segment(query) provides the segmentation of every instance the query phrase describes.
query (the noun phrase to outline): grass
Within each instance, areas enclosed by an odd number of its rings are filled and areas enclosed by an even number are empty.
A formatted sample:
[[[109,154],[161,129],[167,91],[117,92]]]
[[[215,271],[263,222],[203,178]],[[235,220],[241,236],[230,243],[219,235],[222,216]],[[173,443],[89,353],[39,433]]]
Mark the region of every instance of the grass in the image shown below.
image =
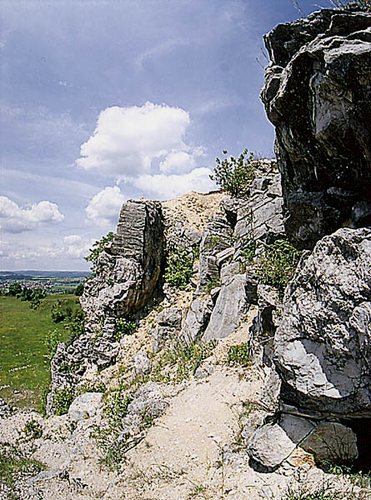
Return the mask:
[[[241,343],[243,344],[235,345],[231,346],[228,351],[228,364],[233,366],[240,365],[246,367],[250,366],[252,364],[252,360],[249,348],[248,343]]]
[[[50,380],[47,340],[49,331],[55,330],[59,333],[62,340],[67,340],[68,336],[62,323],[53,323],[51,316],[52,309],[61,299],[72,302],[73,307],[78,308],[78,298],[70,293],[63,295],[50,295],[43,299],[39,307],[35,310],[31,309],[29,303],[13,297],[0,297],[0,315],[1,319],[0,328],[0,397],[15,406],[22,408],[37,408],[41,397],[47,388]]]
[[[13,489],[16,479],[21,475],[32,475],[36,474],[45,468],[45,466],[36,460],[29,459],[23,456],[14,446],[5,444],[0,444],[0,486],[2,482],[9,488]],[[18,498],[15,494],[13,498]]]

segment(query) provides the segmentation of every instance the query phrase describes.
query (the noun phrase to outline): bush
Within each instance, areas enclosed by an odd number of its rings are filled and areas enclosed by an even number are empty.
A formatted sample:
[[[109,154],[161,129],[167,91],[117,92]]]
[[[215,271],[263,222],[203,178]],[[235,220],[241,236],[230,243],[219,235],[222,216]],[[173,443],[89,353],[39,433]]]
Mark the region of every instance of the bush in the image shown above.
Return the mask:
[[[246,195],[255,176],[253,163],[254,157],[253,153],[249,153],[247,149],[245,149],[238,158],[232,156],[223,160],[216,158],[216,166],[213,174],[209,177],[216,182],[217,186],[226,191],[233,196],[242,196]],[[228,151],[223,151],[223,154],[227,155]]]
[[[127,335],[131,335],[135,330],[137,326],[136,322],[134,321],[130,321],[124,318],[117,318],[115,322],[115,340],[120,340],[123,336]]]
[[[301,254],[291,243],[286,240],[280,239],[265,248],[264,256],[261,257],[258,262],[258,272],[263,283],[276,287],[280,293],[282,295],[289,281],[293,276]]]
[[[184,290],[189,283],[193,273],[193,259],[191,258],[186,250],[178,250],[173,251],[168,255],[164,278],[169,285],[179,289]]]
[[[252,361],[249,349],[248,343],[241,343],[243,344],[235,345],[231,346],[228,351],[228,364],[233,365],[239,365],[247,367],[251,365]]]
[[[57,349],[59,343],[62,342],[62,336],[61,332],[56,329],[49,331],[46,338],[44,342],[48,352],[49,358],[51,359],[54,355]]]
[[[114,232],[109,232],[108,234],[104,236],[99,240],[97,240],[89,250],[89,254],[85,257],[85,260],[92,263],[92,269],[94,270],[95,267],[97,263],[99,255],[102,253],[106,245],[113,240],[114,236]]]
[[[53,403],[54,405],[55,415],[60,416],[65,414],[68,412],[69,408],[76,396],[75,391],[72,387],[66,387],[56,391],[54,394]]]

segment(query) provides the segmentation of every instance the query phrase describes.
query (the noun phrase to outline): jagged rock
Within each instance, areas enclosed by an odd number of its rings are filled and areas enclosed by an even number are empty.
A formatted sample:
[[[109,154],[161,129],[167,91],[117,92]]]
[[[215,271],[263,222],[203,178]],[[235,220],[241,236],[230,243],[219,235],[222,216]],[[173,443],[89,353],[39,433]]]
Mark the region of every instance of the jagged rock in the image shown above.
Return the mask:
[[[167,342],[173,340],[177,337],[181,327],[182,317],[182,313],[181,309],[175,307],[171,307],[163,310],[158,315],[156,319],[157,325],[152,335],[152,349],[154,353],[155,353],[162,349]]]
[[[371,121],[371,60],[370,37],[371,17],[368,13],[324,9],[296,22],[277,26],[264,38],[272,62],[266,71],[266,82],[262,94],[268,117],[276,128],[276,151],[279,169],[282,175],[286,219],[285,224],[288,236],[305,248],[312,248],[318,239],[344,225],[350,225],[352,216],[354,225],[362,225],[369,216],[359,218],[359,203],[368,204],[371,200],[371,133],[369,125]]]
[[[150,373],[152,369],[152,364],[146,352],[144,351],[140,351],[134,356],[133,361],[133,365],[135,374],[141,376],[141,375],[145,375]]]
[[[233,231],[226,218],[220,215],[216,215],[208,222],[203,235],[200,247],[199,267],[197,292],[207,291],[208,287],[214,283],[214,288],[219,280],[219,268],[217,260],[217,255],[231,246],[232,236]]]
[[[301,262],[295,276],[286,289],[282,320],[275,334],[275,364],[283,382],[281,397],[283,401],[295,406],[305,413],[315,412],[324,415],[336,415],[351,418],[359,416],[371,417],[370,341],[371,335],[371,230],[366,228],[354,230],[343,228],[318,242],[311,256]]]
[[[212,296],[206,295],[195,298],[192,302],[186,316],[182,329],[181,336],[185,341],[187,343],[193,342],[201,337],[207,326],[214,306]]]
[[[300,445],[304,450],[313,454],[318,462],[323,462],[327,461],[331,463],[353,463],[358,457],[357,440],[357,436],[349,427],[337,422],[321,422],[308,437],[304,439]]]
[[[252,354],[256,359],[261,359],[269,367],[272,363],[273,340],[276,328],[277,316],[276,311],[281,305],[281,301],[277,289],[271,286],[262,284],[257,284],[257,297],[258,311],[249,330],[249,343]]]
[[[235,331],[247,306],[245,285],[246,281],[246,275],[239,272],[239,266],[237,262],[223,267],[221,273],[221,288],[211,315],[209,323],[203,335],[203,340],[207,341],[215,339],[220,339],[228,336]]]
[[[248,452],[254,465],[266,472],[271,472],[281,465],[290,455],[295,449],[315,428],[315,424],[305,419],[288,415],[284,415],[278,423],[271,423],[264,425],[255,431],[250,440],[248,447]]]
[[[92,393],[87,392],[78,396],[72,403],[68,411],[68,415],[70,420],[74,422],[78,422],[81,420],[94,416],[97,412],[100,407],[103,395],[103,393]]]
[[[164,234],[161,204],[157,202],[142,200],[131,200],[123,205],[116,234],[111,245],[107,247],[100,255],[96,266],[96,276],[87,282],[80,302],[86,314],[86,325],[87,331],[94,331],[101,328],[105,319],[126,316],[135,312],[144,306],[152,296],[157,286],[160,275],[164,253]]]

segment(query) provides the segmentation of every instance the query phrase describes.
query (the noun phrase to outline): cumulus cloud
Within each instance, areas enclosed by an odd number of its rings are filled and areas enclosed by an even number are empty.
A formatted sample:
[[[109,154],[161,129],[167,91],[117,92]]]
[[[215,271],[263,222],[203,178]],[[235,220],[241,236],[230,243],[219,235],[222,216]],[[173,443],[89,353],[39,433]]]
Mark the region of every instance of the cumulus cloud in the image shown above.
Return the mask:
[[[200,147],[201,148],[195,148],[192,152],[182,151],[171,151],[166,157],[160,164],[160,171],[165,174],[173,173],[178,174],[187,173],[197,166],[197,160],[204,155],[204,149]]]
[[[62,213],[60,212],[57,204],[46,201],[42,201],[33,205],[29,208],[22,208],[16,203],[5,196],[0,196],[0,228],[5,231],[13,233],[17,233],[33,229],[41,224],[56,223],[63,221],[64,217]]]
[[[125,200],[125,198],[118,186],[106,187],[92,198],[85,210],[86,210],[87,218],[94,223],[100,226],[111,226],[116,223],[121,207]]]
[[[133,181],[137,188],[152,194],[160,199],[168,199],[173,198],[190,191],[207,192],[215,188],[215,184],[210,180],[211,169],[203,167],[201,168],[197,168],[186,174],[174,175],[156,174],[158,175],[143,175]]]
[[[88,240],[78,235],[72,234],[64,237],[64,241],[63,252],[70,257],[78,259],[82,258],[88,255],[90,249],[95,241],[93,238]]]
[[[190,148],[184,141],[186,131],[190,123],[190,116],[184,109],[162,105],[158,105],[148,102],[142,106],[120,107],[108,107],[100,113],[94,133],[81,147],[80,152],[81,157],[75,162],[79,167],[89,171],[98,171],[102,174],[118,177],[137,177],[151,172],[152,163],[155,159],[162,160],[170,153],[180,151],[188,152]]]

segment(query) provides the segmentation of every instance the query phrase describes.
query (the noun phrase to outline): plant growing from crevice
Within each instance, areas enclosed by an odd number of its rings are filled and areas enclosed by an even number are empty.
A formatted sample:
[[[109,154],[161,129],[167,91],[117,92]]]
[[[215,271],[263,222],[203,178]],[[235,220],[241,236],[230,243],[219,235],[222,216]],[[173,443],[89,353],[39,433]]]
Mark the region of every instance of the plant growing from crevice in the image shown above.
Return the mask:
[[[127,319],[123,318],[116,318],[115,323],[115,330],[114,337],[116,341],[118,341],[124,336],[133,334],[137,327],[137,325],[135,321],[131,321]]]
[[[234,345],[230,346],[228,353],[228,364],[236,366],[237,365],[248,367],[252,365],[252,360],[249,347],[247,342],[242,344]]]
[[[232,196],[241,197],[245,196],[248,192],[252,182],[255,177],[254,160],[254,154],[245,149],[238,157],[233,157],[233,156],[222,159],[216,158],[216,166],[214,169],[214,173],[210,175],[211,180],[214,180],[218,187],[224,190]],[[223,151],[224,156],[228,154],[228,151]]]
[[[280,239],[266,246],[263,254],[259,259],[257,265],[257,270],[260,280],[265,284],[273,286],[278,289],[279,293],[282,295],[287,285],[294,273],[300,258],[301,254],[288,240]]]
[[[76,396],[76,392],[74,388],[70,387],[63,387],[63,388],[56,390],[53,396],[53,401],[54,411],[55,415],[60,416],[68,413],[69,408]]]
[[[115,234],[112,232],[110,232],[100,238],[102,239],[96,241],[89,250],[89,252],[87,256],[85,256],[85,260],[92,263],[92,269],[94,273],[99,256],[104,250],[107,244],[111,242],[113,239]]]
[[[187,250],[181,249],[173,249],[168,253],[166,264],[164,276],[165,282],[169,285],[180,290],[184,290],[190,282],[191,278],[193,274],[193,258],[191,258]]]

